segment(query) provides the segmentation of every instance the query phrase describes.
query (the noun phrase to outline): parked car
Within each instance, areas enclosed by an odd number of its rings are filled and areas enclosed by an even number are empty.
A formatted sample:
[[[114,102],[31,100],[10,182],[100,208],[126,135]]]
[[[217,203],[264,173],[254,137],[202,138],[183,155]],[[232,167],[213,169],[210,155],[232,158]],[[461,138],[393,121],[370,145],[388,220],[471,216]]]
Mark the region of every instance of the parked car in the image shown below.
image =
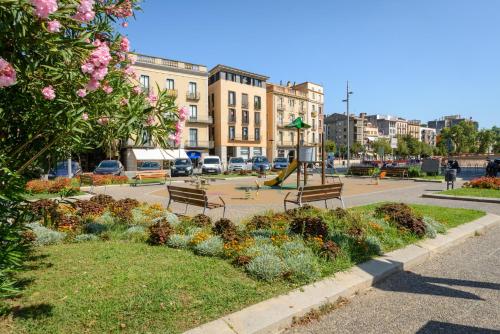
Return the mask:
[[[185,159],[186,158],[182,158],[180,159],[176,159],[174,163],[171,168],[171,176],[173,177],[181,175],[192,175],[193,173],[193,166],[192,162],[189,158]]]
[[[270,166],[269,162],[267,158],[262,156],[252,157],[252,171],[259,171],[261,170],[261,166],[263,166],[264,171],[266,171],[270,170]]]
[[[289,163],[288,159],[284,157],[278,157],[273,160],[273,164],[272,169],[274,170],[278,170],[285,169],[288,167]]]
[[[107,175],[122,175],[124,172],[124,168],[122,164],[119,160],[104,160],[99,163],[99,164],[94,171],[94,174]]]
[[[162,169],[161,166],[160,162],[154,161],[145,161],[141,163],[140,163],[137,168],[138,171],[147,171],[160,170]]]
[[[229,161],[228,167],[228,171],[234,172],[235,171],[245,170],[246,168],[246,164],[244,159],[240,157],[231,157]]]
[[[48,177],[50,179],[54,179],[58,177],[68,177],[68,162],[66,161],[59,161],[53,169],[49,170]],[[81,174],[82,172],[81,166],[80,166],[78,162],[74,161],[71,161],[71,177],[75,177]]]
[[[203,160],[201,168],[202,170],[202,174],[212,173],[219,174],[222,172],[222,166],[221,159],[217,156],[208,156],[203,159]]]

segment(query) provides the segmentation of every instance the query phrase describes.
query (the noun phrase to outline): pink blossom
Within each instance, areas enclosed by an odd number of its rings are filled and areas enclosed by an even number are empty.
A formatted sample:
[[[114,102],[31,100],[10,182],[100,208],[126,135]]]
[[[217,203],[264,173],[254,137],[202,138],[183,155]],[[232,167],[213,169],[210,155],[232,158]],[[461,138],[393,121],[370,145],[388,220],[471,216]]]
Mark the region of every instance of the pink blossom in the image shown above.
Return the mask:
[[[170,134],[168,138],[171,140],[175,140],[176,137],[175,134]]]
[[[112,93],[113,89],[111,86],[107,85],[103,85],[102,88],[102,90],[107,94],[108,94]]]
[[[83,73],[92,73],[94,70],[94,65],[89,62],[88,62],[86,63],[85,63],[81,65],[81,69]]]
[[[16,72],[10,63],[0,57],[0,88],[1,88],[13,85],[16,83]]]
[[[77,9],[77,13],[73,16],[74,19],[85,22],[88,22],[94,19],[95,15],[95,11],[94,13],[93,8],[95,1],[93,0],[81,0],[79,5]]]
[[[128,22],[124,21],[124,23],[123,21],[121,25],[123,26],[121,27],[127,28],[128,26]]]
[[[177,133],[181,133],[184,128],[184,124],[181,122],[177,122],[176,125],[176,131]]]
[[[87,113],[83,113],[82,115],[82,119],[85,121],[87,121],[89,117]]]
[[[110,53],[110,50],[106,43],[100,42],[100,40],[95,40],[93,44],[96,46],[96,49],[92,51],[92,52],[88,61],[92,63],[95,67],[106,66],[107,66],[112,59],[112,57]]]
[[[132,4],[130,0],[125,0],[119,4],[113,6],[106,9],[106,12],[111,15],[122,18],[129,17],[133,15],[132,6]]]
[[[188,111],[187,107],[184,106],[178,110],[179,118],[182,122],[183,121],[187,119]]]
[[[100,117],[97,121],[98,124],[103,125],[108,123],[109,121],[109,117],[105,116],[101,116],[103,117]]]
[[[123,53],[119,53],[117,54],[118,56],[119,61],[125,61],[126,59],[126,55]]]
[[[155,119],[153,115],[148,115],[146,122],[147,125],[150,126],[154,125],[155,121]]]
[[[57,20],[52,20],[47,23],[47,28],[49,32],[54,33],[59,32],[61,27],[61,25],[59,21]]]
[[[128,105],[129,101],[127,98],[122,98],[120,101],[120,105],[124,106]]]
[[[148,97],[147,98],[150,104],[153,104],[157,102],[158,98],[154,93],[150,93]]]
[[[135,94],[140,94],[141,92],[141,88],[138,86],[134,86],[133,89],[132,89]]]
[[[86,89],[82,89],[84,88],[77,90],[77,95],[82,98],[86,96],[87,94],[87,93]]]
[[[35,7],[35,13],[39,18],[43,18],[43,19],[47,18],[50,14],[54,13],[58,8],[57,1],[55,0],[31,0],[31,2]]]
[[[131,66],[129,65],[127,65],[124,70],[124,73],[129,76],[135,76],[135,72]]]
[[[130,43],[127,37],[122,37],[120,43],[120,47],[121,51],[125,52],[129,52],[130,47]]]
[[[42,90],[42,93],[43,97],[47,100],[53,100],[56,96],[54,88],[50,85],[46,87],[45,86]]]
[[[100,82],[94,79],[91,79],[87,84],[86,88],[90,91],[94,91],[100,87]]]
[[[108,68],[103,66],[95,69],[91,75],[92,78],[98,81],[100,81],[104,79],[108,72]]]

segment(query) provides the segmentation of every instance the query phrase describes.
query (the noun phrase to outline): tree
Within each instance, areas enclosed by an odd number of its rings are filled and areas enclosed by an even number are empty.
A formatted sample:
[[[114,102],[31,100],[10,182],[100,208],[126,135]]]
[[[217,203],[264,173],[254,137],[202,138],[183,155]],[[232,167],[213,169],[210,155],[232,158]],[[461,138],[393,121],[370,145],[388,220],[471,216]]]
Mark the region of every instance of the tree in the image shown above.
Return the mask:
[[[357,155],[363,152],[364,147],[358,142],[356,141],[350,145],[350,153],[353,155]]]
[[[479,131],[477,135],[477,139],[478,145],[477,152],[480,153],[489,153],[496,140],[496,133],[492,130],[484,129],[480,131]]]
[[[493,125],[492,130],[495,134],[495,142],[493,145],[493,152],[496,153],[500,153],[500,127],[494,126]]]
[[[409,149],[405,140],[404,140],[400,137],[398,139],[396,151],[397,154],[402,157],[407,157],[409,153]]]
[[[392,151],[392,148],[389,139],[385,138],[378,138],[372,143],[372,147],[374,152],[377,156],[381,154],[382,156],[378,157],[383,159],[384,155]]]
[[[446,143],[450,143],[454,146],[447,151],[452,151],[458,154],[470,152],[474,150],[476,142],[477,134],[477,130],[472,122],[465,121],[461,121],[460,123],[455,125],[450,128],[444,128],[441,133],[441,137]]]
[[[326,152],[331,153],[335,152],[336,150],[336,143],[334,141],[330,140],[326,140],[325,143],[325,148]]]

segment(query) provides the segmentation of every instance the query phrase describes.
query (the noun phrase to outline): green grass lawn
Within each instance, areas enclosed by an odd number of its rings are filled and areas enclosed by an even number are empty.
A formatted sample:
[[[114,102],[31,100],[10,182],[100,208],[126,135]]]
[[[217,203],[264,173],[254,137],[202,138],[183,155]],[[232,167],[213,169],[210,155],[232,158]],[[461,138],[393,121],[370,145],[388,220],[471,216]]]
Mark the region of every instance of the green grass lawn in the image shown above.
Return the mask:
[[[479,197],[496,198],[500,198],[500,190],[490,189],[468,188],[460,188],[456,189],[449,190],[443,191],[438,193],[441,194],[459,196],[466,196]]]
[[[56,193],[40,193],[38,194],[25,194],[24,197],[27,200],[48,199],[51,198],[60,198],[60,196]],[[74,194],[67,197],[72,197],[86,194],[86,192],[79,191]]]
[[[24,295],[10,302],[16,307],[10,315],[0,320],[0,328],[11,328],[14,333],[178,333],[255,303],[286,292],[298,286],[282,281],[270,283],[254,280],[242,270],[219,258],[198,256],[187,250],[178,250],[161,246],[153,247],[144,243],[112,240],[105,242],[72,243],[41,247],[37,252],[38,258],[30,262],[28,270],[20,274],[26,283]],[[429,216],[450,227],[474,220],[484,215],[481,211],[421,205],[410,205],[420,214]],[[348,259],[339,258],[334,261],[320,263],[323,277],[345,269],[355,264]],[[404,238],[403,244],[393,245],[389,236],[383,242],[385,252],[416,241],[416,237]],[[378,203],[353,209],[359,211],[372,210]]]
[[[421,176],[417,177],[418,179],[435,180],[443,180],[444,182],[444,175],[424,175],[426,176]]]

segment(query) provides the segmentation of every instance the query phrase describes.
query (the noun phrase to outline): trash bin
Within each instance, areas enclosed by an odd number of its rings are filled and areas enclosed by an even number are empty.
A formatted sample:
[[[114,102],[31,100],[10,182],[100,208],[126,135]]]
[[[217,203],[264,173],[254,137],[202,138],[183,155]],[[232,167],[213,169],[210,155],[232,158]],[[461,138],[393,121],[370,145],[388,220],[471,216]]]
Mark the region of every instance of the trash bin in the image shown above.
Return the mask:
[[[456,181],[457,171],[456,169],[447,169],[445,172],[445,181],[448,182],[452,182]]]

